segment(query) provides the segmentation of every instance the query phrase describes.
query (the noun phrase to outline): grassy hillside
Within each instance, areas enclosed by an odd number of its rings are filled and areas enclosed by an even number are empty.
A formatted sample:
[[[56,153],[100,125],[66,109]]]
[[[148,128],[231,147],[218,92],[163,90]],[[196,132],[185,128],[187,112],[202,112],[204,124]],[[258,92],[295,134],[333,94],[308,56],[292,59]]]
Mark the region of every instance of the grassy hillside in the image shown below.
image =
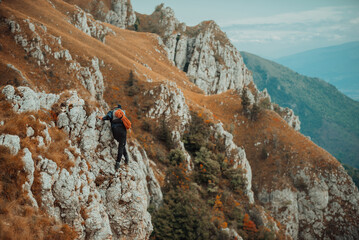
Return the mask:
[[[359,100],[359,70],[358,66],[359,60],[359,42],[352,42],[348,43],[324,48],[320,48],[276,59],[277,62],[307,76],[316,77],[323,79],[337,87],[342,92],[348,96],[356,100]]]
[[[246,52],[241,52],[247,66],[253,73],[254,81],[260,90],[267,88],[272,98],[272,101],[278,103],[279,105],[292,108],[299,117],[302,123],[301,128],[302,133],[311,137],[314,142],[328,151],[343,162],[354,167],[359,167],[359,103],[347,97],[341,93],[333,86],[320,79],[307,77],[299,74],[281,65]]]

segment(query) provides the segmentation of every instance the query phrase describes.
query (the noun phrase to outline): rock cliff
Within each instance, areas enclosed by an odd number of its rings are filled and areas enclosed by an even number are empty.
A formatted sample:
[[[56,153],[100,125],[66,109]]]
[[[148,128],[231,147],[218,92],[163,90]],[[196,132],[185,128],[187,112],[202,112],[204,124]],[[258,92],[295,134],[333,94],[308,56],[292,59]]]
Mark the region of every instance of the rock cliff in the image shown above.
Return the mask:
[[[145,16],[138,13],[139,25],[138,30],[158,33],[162,38],[169,60],[180,69],[187,73],[188,78],[208,94],[220,93],[232,89],[241,89],[252,81],[252,76],[250,72],[246,67],[238,50],[231,44],[226,36],[215,22],[211,21],[204,22],[194,27],[187,27],[184,23],[180,23],[175,17],[173,10],[168,7],[164,7],[163,4],[158,6],[151,16]]]
[[[75,4],[81,8],[84,11],[90,14],[97,20],[104,22],[109,23],[116,26],[120,28],[126,28],[135,24],[136,16],[133,10],[130,0],[116,0],[104,1],[92,0],[88,1],[80,0],[64,0],[71,4]]]
[[[153,32],[157,33],[161,38],[160,43],[167,53],[168,58],[173,64],[186,73],[189,79],[193,82],[207,94],[217,94],[232,89],[241,91],[246,86],[250,85],[254,86],[253,93],[251,91],[251,103],[258,102],[267,97],[270,103],[270,97],[267,91],[260,92],[253,83],[252,73],[247,68],[244,63],[239,51],[233,46],[226,35],[215,22],[211,21],[203,22],[194,27],[189,27],[177,20],[172,9],[161,4],[157,6],[154,12],[150,15],[137,14],[138,21],[136,27],[138,31]],[[280,108],[281,116],[296,130],[300,131],[300,122],[298,118],[291,109]]]
[[[114,166],[116,155],[116,146],[108,123],[98,120],[96,116],[105,115],[97,109],[87,114],[84,108],[85,101],[78,96],[77,92],[69,92],[67,98],[52,94],[37,93],[26,87],[20,87],[16,89],[9,84],[2,91],[6,98],[11,104],[13,111],[25,114],[41,109],[50,109],[55,104],[61,105],[62,109],[56,121],[44,122],[45,130],[38,135],[33,133],[28,134],[27,138],[38,142],[37,149],[48,148],[51,143],[56,143],[56,139],[48,133],[54,128],[63,129],[68,135],[69,147],[64,149],[63,153],[74,166],[66,169],[51,159],[38,155],[35,160],[32,156],[37,153],[31,151],[27,148],[21,149],[25,154],[23,158],[28,180],[24,188],[35,206],[39,206],[52,216],[74,227],[80,239],[101,239],[114,238],[147,239],[152,231],[151,217],[147,210],[150,203],[157,205],[162,201],[162,194],[159,184],[152,171],[149,160],[145,152],[135,139],[128,140],[128,149],[130,160],[128,165],[122,165],[119,172],[115,171]],[[9,147],[15,156],[20,150],[20,139],[17,135],[5,135],[0,136],[0,144]],[[31,190],[33,183],[35,170],[39,180],[41,189],[36,201]],[[35,121],[42,121],[34,116]],[[4,124],[12,124],[5,121]]]

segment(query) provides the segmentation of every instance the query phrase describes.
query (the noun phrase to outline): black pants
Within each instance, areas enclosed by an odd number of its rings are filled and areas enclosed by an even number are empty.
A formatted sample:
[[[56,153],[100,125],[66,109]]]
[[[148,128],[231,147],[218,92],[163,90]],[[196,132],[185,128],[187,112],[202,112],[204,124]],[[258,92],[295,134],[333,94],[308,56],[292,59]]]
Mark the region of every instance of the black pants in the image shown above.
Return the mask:
[[[122,123],[120,124],[113,124],[112,126],[112,130],[114,138],[118,141],[119,144],[118,149],[118,153],[117,160],[115,161],[120,162],[123,154],[124,158],[125,157],[127,163],[128,159],[128,155],[125,147],[126,143],[127,130],[126,129]]]

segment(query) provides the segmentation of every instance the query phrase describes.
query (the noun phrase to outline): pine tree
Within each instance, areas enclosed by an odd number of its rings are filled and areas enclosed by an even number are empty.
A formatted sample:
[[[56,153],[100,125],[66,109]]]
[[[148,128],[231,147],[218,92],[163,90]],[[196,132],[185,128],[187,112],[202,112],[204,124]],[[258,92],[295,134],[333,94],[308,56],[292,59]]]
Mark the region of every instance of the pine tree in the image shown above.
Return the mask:
[[[242,91],[241,99],[242,101],[242,109],[245,116],[248,116],[249,110],[250,102],[247,91],[247,88],[244,87]]]

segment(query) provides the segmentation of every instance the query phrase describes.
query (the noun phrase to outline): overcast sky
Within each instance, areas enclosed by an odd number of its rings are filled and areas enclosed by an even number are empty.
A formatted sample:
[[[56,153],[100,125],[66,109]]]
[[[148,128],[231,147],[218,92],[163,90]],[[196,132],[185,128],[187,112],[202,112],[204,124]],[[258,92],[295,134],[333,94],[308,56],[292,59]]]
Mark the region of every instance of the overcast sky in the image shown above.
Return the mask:
[[[177,18],[189,26],[193,26],[205,20],[212,20],[216,21],[231,40],[234,45],[241,51],[245,51],[253,53],[266,58],[273,59],[284,56],[311,49],[339,44],[352,41],[359,41],[359,0],[221,0],[140,0],[131,0],[134,10],[140,13],[151,14],[159,3],[163,3],[173,9]]]

